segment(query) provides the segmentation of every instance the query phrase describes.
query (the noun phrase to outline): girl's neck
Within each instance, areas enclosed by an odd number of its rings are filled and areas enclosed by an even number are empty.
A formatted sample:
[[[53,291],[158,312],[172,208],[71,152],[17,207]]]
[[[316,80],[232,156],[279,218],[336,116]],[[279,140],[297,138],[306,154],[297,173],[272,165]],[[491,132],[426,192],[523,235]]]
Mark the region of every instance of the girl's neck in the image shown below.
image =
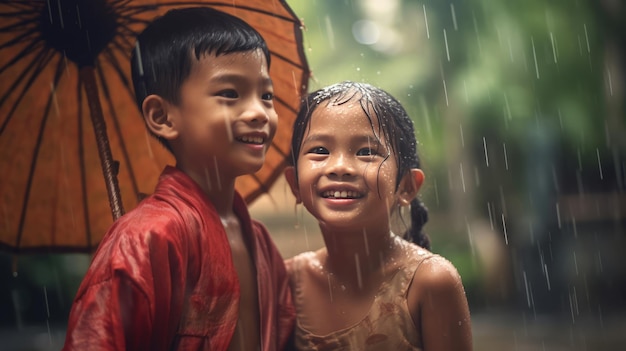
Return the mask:
[[[321,257],[323,265],[328,274],[341,281],[355,287],[362,288],[368,284],[368,280],[376,276],[384,270],[397,251],[397,240],[401,240],[388,230],[383,233],[370,233],[366,231],[346,233],[342,232],[327,233],[329,231],[322,230],[326,248],[326,257]]]

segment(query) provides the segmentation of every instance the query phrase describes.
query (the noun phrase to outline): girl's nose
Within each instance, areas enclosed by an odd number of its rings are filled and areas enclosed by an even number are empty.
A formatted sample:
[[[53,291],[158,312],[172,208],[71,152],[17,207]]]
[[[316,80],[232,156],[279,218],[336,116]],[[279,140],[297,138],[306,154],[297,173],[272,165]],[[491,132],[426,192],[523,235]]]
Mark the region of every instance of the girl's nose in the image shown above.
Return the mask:
[[[344,154],[339,154],[331,157],[327,164],[327,168],[326,172],[328,176],[341,179],[348,177],[354,176],[356,173],[352,160],[349,156],[345,156]]]

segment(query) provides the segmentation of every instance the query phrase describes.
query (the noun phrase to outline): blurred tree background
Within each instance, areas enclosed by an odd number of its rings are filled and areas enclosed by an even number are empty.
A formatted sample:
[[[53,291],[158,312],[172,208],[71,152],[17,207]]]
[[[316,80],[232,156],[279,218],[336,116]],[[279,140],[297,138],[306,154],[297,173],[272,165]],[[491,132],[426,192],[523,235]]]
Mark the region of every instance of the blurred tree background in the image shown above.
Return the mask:
[[[427,228],[434,243],[433,250],[450,258],[462,274],[473,309],[478,310],[498,306],[516,306],[530,313],[585,314],[597,318],[625,308],[626,276],[621,250],[625,248],[624,231],[626,204],[624,195],[625,57],[624,3],[615,1],[542,0],[497,2],[482,0],[446,1],[341,1],[319,0],[292,4],[305,23],[305,45],[314,76],[311,90],[346,79],[368,82],[380,86],[399,98],[415,121],[427,181],[421,194],[432,215]]]
[[[624,259],[626,214],[625,179],[626,75],[626,4],[619,0],[524,0],[500,1],[480,0],[424,1],[402,0],[313,0],[288,2],[305,24],[305,48],[313,74],[310,91],[346,79],[376,84],[398,98],[415,121],[426,180],[421,195],[431,214],[426,228],[433,242],[433,251],[450,259],[462,275],[473,316],[490,316],[497,311],[509,311],[527,326],[547,316],[566,326],[565,349],[593,349],[592,330],[606,330],[610,320],[622,320],[626,309],[626,263]],[[30,324],[64,324],[71,301],[90,258],[78,255],[20,257],[17,272],[9,256],[3,256],[1,323],[8,329]],[[302,213],[295,215],[285,184],[278,184],[271,197],[251,206],[252,214],[267,223],[285,257],[321,245],[315,224]],[[605,346],[624,345],[624,336],[616,336],[610,345],[604,335]],[[517,346],[528,333],[512,331]],[[477,337],[477,349],[486,349],[481,342]],[[547,346],[548,334],[538,345]],[[585,336],[577,333],[583,324]]]

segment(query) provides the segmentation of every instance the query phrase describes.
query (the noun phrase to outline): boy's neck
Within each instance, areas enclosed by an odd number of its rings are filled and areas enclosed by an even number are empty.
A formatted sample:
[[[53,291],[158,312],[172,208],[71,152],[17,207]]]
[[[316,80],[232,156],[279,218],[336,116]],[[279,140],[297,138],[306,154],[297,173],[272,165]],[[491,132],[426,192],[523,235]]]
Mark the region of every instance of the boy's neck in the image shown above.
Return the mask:
[[[235,187],[235,179],[226,178],[219,174],[210,174],[209,172],[205,172],[205,174],[199,174],[191,170],[185,169],[178,166],[177,167],[195,181],[209,199],[215,208],[218,214],[222,218],[227,218],[233,215],[233,206]]]

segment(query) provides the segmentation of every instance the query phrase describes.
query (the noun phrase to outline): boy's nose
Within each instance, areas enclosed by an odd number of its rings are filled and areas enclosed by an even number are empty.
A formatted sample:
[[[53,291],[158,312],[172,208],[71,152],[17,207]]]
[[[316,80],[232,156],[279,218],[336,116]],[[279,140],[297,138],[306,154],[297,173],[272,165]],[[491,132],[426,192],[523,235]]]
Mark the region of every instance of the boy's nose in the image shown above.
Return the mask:
[[[261,100],[254,99],[247,105],[243,115],[241,116],[249,123],[253,123],[264,124],[268,123],[271,114],[274,110],[265,106],[263,101]]]

